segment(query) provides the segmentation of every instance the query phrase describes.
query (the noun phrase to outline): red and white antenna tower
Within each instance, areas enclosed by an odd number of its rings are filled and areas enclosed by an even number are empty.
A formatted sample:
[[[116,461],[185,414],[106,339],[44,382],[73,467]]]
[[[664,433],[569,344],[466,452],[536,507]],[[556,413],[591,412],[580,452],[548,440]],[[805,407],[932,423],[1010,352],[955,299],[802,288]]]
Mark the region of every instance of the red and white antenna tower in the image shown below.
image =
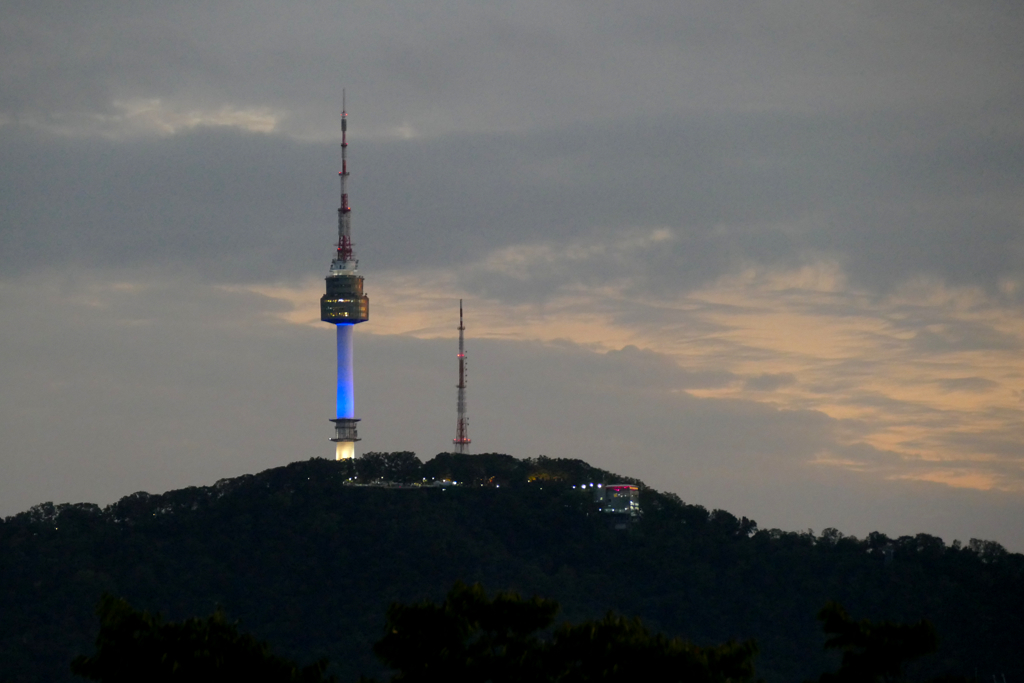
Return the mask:
[[[339,238],[337,245],[337,261],[344,263],[352,261],[354,256],[351,234],[351,219],[350,214],[351,210],[348,203],[347,180],[349,174],[347,170],[347,112],[345,106],[345,96],[343,88],[343,108],[341,118],[342,139],[341,144],[342,168],[339,174],[341,182],[341,200],[338,215]]]
[[[465,366],[466,358],[464,343],[464,329],[462,300],[460,298],[459,350],[458,354],[459,360],[459,377],[457,405],[458,416],[457,421],[456,437],[453,441],[456,453],[467,455],[471,441],[468,435],[468,419],[466,415],[466,370]]]

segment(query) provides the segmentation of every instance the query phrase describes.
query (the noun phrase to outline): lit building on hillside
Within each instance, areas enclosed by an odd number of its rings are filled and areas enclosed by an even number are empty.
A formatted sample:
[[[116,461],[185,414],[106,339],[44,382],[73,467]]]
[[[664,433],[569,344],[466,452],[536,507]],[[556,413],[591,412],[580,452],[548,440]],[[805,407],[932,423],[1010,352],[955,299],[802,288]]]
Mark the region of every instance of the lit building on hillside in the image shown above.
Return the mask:
[[[595,489],[595,500],[599,505],[602,513],[624,515],[631,517],[640,516],[639,490],[637,486],[625,484],[602,485]]]

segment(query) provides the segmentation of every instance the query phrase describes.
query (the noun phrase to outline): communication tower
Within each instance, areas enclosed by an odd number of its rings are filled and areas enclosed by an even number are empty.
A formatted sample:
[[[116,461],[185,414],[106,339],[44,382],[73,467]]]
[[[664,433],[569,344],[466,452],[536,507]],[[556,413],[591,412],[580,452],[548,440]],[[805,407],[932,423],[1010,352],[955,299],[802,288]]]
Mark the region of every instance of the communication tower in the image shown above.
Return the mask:
[[[326,291],[321,300],[321,320],[336,325],[337,361],[337,384],[336,417],[331,420],[335,426],[335,436],[330,440],[336,443],[336,459],[355,458],[355,442],[360,440],[357,433],[357,419],[354,414],[353,359],[352,331],[354,325],[366,321],[370,315],[368,297],[363,290],[364,278],[358,274],[358,261],[355,257],[351,235],[351,210],[348,203],[347,180],[347,116],[343,91],[343,109],[341,115],[341,168],[340,175],[341,197],[338,213],[338,239],[335,256],[326,279]]]
[[[453,442],[455,446],[455,452],[461,454],[468,454],[471,441],[468,435],[468,419],[466,415],[466,356],[464,344],[464,332],[463,311],[462,300],[460,300],[459,349],[458,353],[459,363],[459,376],[457,404],[457,421],[456,436]]]

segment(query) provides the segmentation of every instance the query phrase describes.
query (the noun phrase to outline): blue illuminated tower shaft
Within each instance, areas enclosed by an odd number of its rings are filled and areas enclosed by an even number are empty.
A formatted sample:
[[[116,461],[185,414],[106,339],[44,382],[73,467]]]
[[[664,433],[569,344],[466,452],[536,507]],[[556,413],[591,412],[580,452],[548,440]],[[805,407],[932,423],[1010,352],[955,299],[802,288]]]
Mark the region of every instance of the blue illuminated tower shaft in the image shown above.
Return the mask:
[[[358,274],[358,261],[355,257],[351,236],[351,210],[348,204],[347,181],[347,114],[343,105],[341,124],[342,136],[341,148],[342,168],[339,174],[341,183],[341,202],[338,212],[338,235],[337,251],[326,280],[326,291],[321,300],[321,320],[336,325],[337,343],[337,384],[336,417],[331,420],[335,426],[335,436],[330,440],[336,443],[336,459],[342,459],[355,457],[355,442],[360,440],[357,433],[357,419],[354,415],[353,348],[352,340],[353,326],[368,319],[368,297],[363,290],[363,277]]]
[[[337,353],[337,387],[336,414],[337,418],[355,420],[354,409],[353,352],[353,325],[339,324],[336,327]]]

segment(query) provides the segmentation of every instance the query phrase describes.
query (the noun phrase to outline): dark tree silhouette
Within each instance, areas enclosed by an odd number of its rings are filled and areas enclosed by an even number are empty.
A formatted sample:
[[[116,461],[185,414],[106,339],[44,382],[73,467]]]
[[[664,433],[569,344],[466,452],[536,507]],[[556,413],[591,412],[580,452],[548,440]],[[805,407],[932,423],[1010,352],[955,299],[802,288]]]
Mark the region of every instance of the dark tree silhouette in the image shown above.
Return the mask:
[[[459,581],[440,605],[428,602],[406,605],[394,604],[388,609],[386,634],[374,647],[376,654],[396,672],[391,681],[407,683],[437,681],[512,683],[520,681],[574,683],[625,681],[653,681],[703,683],[725,682],[740,683],[753,679],[753,657],[757,649],[751,641],[702,648],[680,639],[652,633],[637,619],[629,619],[610,613],[602,619],[561,626],[546,640],[540,634],[551,626],[559,608],[557,602],[535,597],[527,600],[511,592],[500,592],[491,600],[480,585],[467,586]]]
[[[318,683],[336,680],[325,675],[326,660],[304,667],[271,653],[270,645],[242,632],[220,612],[205,618],[194,618],[179,622],[166,622],[157,615],[135,610],[124,600],[107,595],[102,598],[97,611],[101,622],[94,655],[77,657],[71,664],[72,673],[102,683],[135,683],[142,681],[157,683],[239,680],[258,683]]]
[[[499,593],[491,600],[480,585],[470,586],[457,582],[440,605],[428,602],[406,605],[394,604],[388,609],[385,635],[374,647],[375,653],[390,667],[396,670],[395,681],[493,681],[548,680],[543,673],[544,663],[539,654],[542,647],[536,632],[550,626],[558,609],[556,602],[539,598],[524,600],[514,593]]]
[[[824,673],[819,679],[820,683],[893,683],[904,680],[904,668],[909,661],[934,652],[938,646],[938,638],[934,627],[927,621],[923,620],[910,624],[902,624],[886,621],[875,623],[866,620],[854,621],[840,605],[830,601],[819,613],[818,617],[828,638],[825,644],[825,649],[836,649],[842,652],[841,668],[833,673]],[[944,682],[958,680],[954,678],[943,678]]]
[[[431,683],[438,680],[459,683],[602,683],[642,681],[673,683],[750,683],[755,677],[753,661],[758,649],[752,640],[705,647],[650,631],[638,618],[628,618],[609,612],[602,618],[552,628],[559,606],[555,601],[536,597],[524,599],[514,592],[500,592],[490,599],[482,586],[456,582],[442,602],[394,603],[387,609],[385,634],[373,647],[375,654],[392,669],[391,683]],[[337,680],[325,675],[326,659],[305,667],[271,653],[268,644],[240,631],[220,611],[206,618],[172,622],[132,608],[126,601],[106,595],[98,605],[101,626],[94,655],[77,657],[71,664],[72,673],[103,683],[245,680],[260,683],[327,683]],[[934,629],[926,620],[911,624],[852,620],[841,606],[833,602],[823,608],[818,617],[828,638],[824,647],[842,651],[841,669],[821,676],[818,683],[896,683],[904,680],[905,663],[936,650],[938,640]],[[967,679],[946,676],[929,683],[966,683]]]

